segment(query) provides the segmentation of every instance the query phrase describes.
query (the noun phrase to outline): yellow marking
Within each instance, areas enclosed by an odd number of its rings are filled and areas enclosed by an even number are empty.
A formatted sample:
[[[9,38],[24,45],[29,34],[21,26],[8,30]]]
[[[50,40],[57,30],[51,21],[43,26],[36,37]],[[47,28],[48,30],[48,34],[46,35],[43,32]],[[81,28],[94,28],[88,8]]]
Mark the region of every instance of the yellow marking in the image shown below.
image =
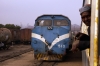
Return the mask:
[[[40,60],[40,57],[36,58],[39,60]]]
[[[94,54],[93,53],[94,57],[94,66],[98,66],[99,63],[98,58],[99,58],[98,53],[98,39],[97,34],[98,36],[98,7],[99,3],[98,5],[98,0],[96,0],[96,6],[95,19],[95,28],[94,41],[94,48],[93,46],[94,50],[93,48]]]
[[[98,17],[96,17],[95,20],[95,22],[99,23],[98,22]],[[96,27],[97,27],[97,26],[96,25]]]
[[[45,60],[45,56],[43,59]]]
[[[37,54],[37,58],[39,58],[39,54]]]
[[[97,45],[94,45],[94,47],[95,49],[94,49],[94,66],[97,66],[97,63],[100,63],[98,62],[98,58],[100,58],[98,57],[98,49],[97,50],[98,46]],[[97,44],[98,42],[97,38],[94,39],[94,44]],[[98,58],[97,58],[98,57]]]
[[[37,59],[39,60],[43,59],[41,60],[54,60],[61,59],[62,58],[62,54],[51,55],[49,56],[45,54],[40,53],[36,55]]]
[[[44,60],[47,60],[47,58],[48,60],[47,55]]]
[[[96,10],[98,10],[98,6],[96,6]]]
[[[97,3],[96,10],[98,10],[98,1],[97,0],[96,5]]]
[[[50,58],[47,56],[46,59],[47,60]]]
[[[61,60],[61,54],[59,54],[60,58]]]
[[[47,55],[44,55],[46,56],[42,59],[47,60]]]
[[[58,55],[59,60],[61,58],[59,54]]]
[[[42,55],[40,52],[40,57],[41,59]]]

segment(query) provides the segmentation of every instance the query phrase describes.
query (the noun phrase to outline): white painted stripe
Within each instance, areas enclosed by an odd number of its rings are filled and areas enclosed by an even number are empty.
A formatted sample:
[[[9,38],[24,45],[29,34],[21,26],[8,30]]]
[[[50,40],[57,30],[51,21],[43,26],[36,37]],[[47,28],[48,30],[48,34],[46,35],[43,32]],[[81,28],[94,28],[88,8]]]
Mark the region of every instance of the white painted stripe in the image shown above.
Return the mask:
[[[67,39],[65,38],[69,38],[69,33],[59,36],[59,38],[56,38],[52,43],[50,47],[45,41],[45,38],[43,36],[41,39],[41,35],[33,33],[32,32],[32,37],[36,38],[40,40],[46,44],[48,46],[49,50],[57,43],[62,40]]]
[[[69,38],[69,33],[59,36],[59,38],[57,38],[54,40],[49,48],[50,49],[57,43],[62,40],[67,39],[65,38]]]
[[[49,45],[45,42],[45,38],[38,34],[34,33],[32,33],[32,37],[36,38],[40,40],[46,44],[47,45]],[[42,37],[42,38],[41,39],[41,37]]]

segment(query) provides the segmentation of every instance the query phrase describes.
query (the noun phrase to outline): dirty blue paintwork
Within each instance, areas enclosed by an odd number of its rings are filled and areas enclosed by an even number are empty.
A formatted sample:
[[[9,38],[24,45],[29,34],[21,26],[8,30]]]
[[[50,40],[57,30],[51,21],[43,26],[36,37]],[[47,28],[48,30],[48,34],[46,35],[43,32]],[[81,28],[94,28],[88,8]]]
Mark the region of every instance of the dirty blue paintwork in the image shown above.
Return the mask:
[[[49,46],[51,45],[53,41],[57,38],[59,38],[59,36],[69,33],[70,33],[71,29],[70,26],[71,28],[71,22],[69,18],[61,15],[41,15],[43,16],[39,16],[35,21],[35,26],[33,30],[32,29],[32,33],[33,33],[37,34],[41,36],[41,38],[44,37]],[[58,42],[50,49],[52,52],[52,53],[57,54],[64,54],[65,51],[68,47],[69,49],[69,43],[71,38],[67,38]],[[45,43],[40,40],[36,38],[32,37],[32,40],[31,45],[34,50],[34,54],[40,53],[44,53],[44,54],[49,50],[47,46],[46,47]],[[47,19],[51,19],[52,21],[52,26],[49,26],[53,28],[50,30],[48,30],[48,26],[36,26],[36,22],[39,20],[42,20],[43,18],[44,20]],[[57,19],[55,20],[59,19],[63,19],[67,20],[67,21],[69,25],[67,26],[53,26],[53,20]],[[55,16],[54,17],[54,18],[51,17]]]

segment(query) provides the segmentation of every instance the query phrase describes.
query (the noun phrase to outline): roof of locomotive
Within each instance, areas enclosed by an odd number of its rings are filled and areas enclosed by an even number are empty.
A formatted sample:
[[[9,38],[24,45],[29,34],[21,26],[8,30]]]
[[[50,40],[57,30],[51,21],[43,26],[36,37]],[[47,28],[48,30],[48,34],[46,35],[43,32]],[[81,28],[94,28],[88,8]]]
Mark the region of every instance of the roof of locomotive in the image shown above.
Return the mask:
[[[70,22],[72,21],[66,16],[62,15],[58,14],[60,15],[54,14],[45,14],[43,15],[42,15],[38,17],[37,18],[35,21],[42,19],[53,19],[51,18],[60,19],[67,19],[69,23]]]

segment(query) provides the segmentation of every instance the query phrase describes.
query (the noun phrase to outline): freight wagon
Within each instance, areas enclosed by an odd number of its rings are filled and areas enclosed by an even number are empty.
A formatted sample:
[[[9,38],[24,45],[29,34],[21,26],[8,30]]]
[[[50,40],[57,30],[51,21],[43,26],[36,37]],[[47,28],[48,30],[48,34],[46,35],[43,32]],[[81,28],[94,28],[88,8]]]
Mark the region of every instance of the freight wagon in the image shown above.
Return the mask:
[[[28,44],[32,43],[31,42],[31,29],[27,28],[23,28],[25,29],[21,29],[20,32],[20,39],[21,43]]]
[[[16,44],[20,43],[20,30],[18,29],[10,29],[10,30],[12,34],[12,42]]]
[[[12,39],[12,35],[10,30],[6,28],[0,28],[0,49],[4,48],[2,49],[8,49],[10,47]]]

